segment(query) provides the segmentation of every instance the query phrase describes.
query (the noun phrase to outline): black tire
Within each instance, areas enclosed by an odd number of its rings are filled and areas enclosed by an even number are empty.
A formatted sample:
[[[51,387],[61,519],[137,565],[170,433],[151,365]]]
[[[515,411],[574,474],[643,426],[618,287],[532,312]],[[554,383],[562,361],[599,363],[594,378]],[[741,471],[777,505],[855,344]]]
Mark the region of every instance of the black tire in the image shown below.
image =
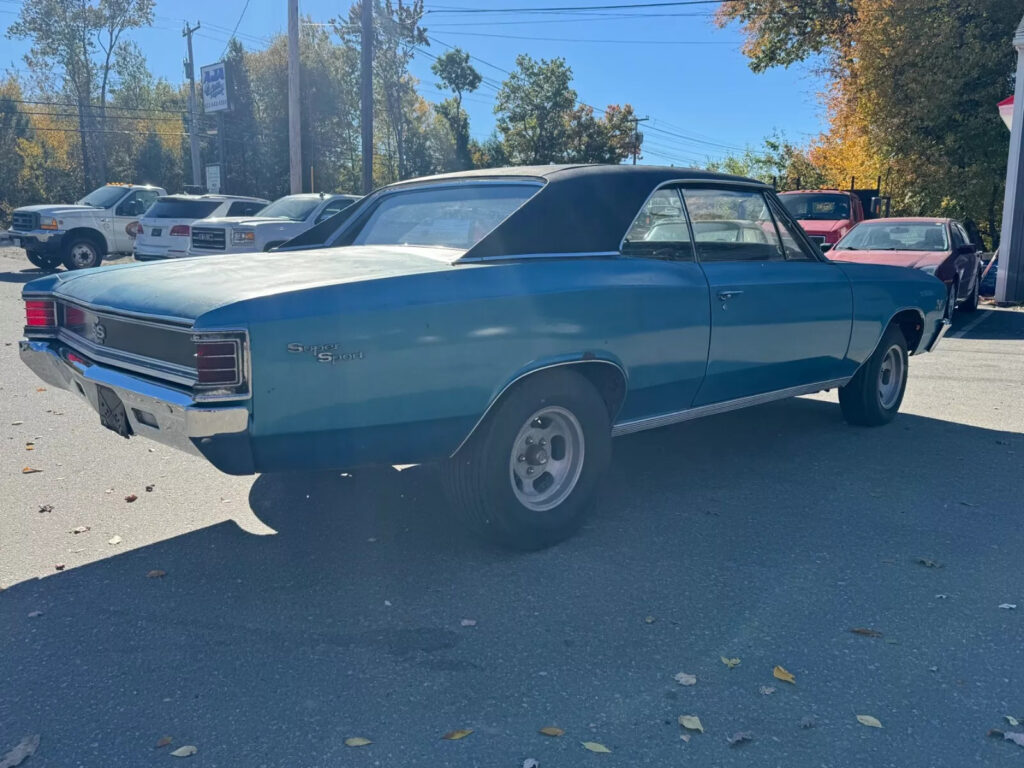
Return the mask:
[[[63,263],[67,270],[75,270],[92,268],[100,265],[103,255],[102,249],[95,238],[84,236],[76,236],[65,243],[63,251]]]
[[[975,278],[974,287],[970,295],[959,305],[958,309],[964,312],[971,313],[977,311],[979,306],[980,290],[981,275],[980,268]]]
[[[45,271],[53,271],[61,262],[61,257],[36,251],[26,251],[26,256],[31,263],[38,268]]]
[[[871,357],[863,364],[851,380],[839,390],[839,402],[843,416],[848,423],[861,426],[879,426],[889,423],[897,415],[905,393],[908,370],[908,355],[905,337],[898,326],[890,325]],[[886,361],[891,351],[899,361],[899,372],[889,369],[890,378],[886,382],[883,372],[883,364],[889,365],[895,361]],[[899,386],[894,395],[891,388],[894,384]],[[893,382],[891,376],[896,376],[899,381]],[[883,382],[888,394],[883,394]]]
[[[611,424],[606,404],[591,383],[578,373],[561,368],[532,376],[515,385],[490,412],[468,441],[444,467],[445,486],[456,513],[475,533],[500,546],[521,550],[536,550],[556,544],[574,533],[586,518],[611,457]],[[515,444],[524,431],[544,424],[543,419],[534,421],[532,416],[546,409],[553,413],[568,412],[576,421],[582,440],[578,477],[574,484],[558,483],[568,493],[554,507],[538,511],[522,503],[516,489],[518,466],[527,467],[536,459],[529,459],[525,466],[512,462],[524,460]],[[547,447],[554,462],[556,454],[556,436]],[[546,467],[537,466],[538,476],[531,483],[541,483]],[[549,457],[541,450],[541,457],[546,464]]]

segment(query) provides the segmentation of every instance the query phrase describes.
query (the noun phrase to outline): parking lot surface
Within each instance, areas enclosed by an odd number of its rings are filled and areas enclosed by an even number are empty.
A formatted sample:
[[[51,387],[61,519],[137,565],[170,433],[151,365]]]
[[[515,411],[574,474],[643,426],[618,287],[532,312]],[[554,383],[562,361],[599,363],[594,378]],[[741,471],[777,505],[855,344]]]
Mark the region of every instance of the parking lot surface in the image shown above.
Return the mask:
[[[620,439],[596,515],[577,537],[546,552],[513,555],[480,545],[449,520],[435,471],[431,467],[363,469],[345,473],[228,477],[199,459],[106,431],[75,396],[47,389],[16,359],[23,315],[18,292],[37,273],[15,249],[0,251],[0,758],[25,735],[40,734],[40,749],[24,766],[156,766],[174,762],[168,751],[193,744],[195,766],[521,766],[529,757],[551,766],[1020,766],[1024,749],[987,732],[1013,729],[1004,716],[1024,719],[1024,312],[988,309],[960,317],[936,353],[912,359],[903,414],[884,429],[851,429],[841,419],[834,392],[764,406]],[[682,730],[680,715],[698,715],[705,732]],[[795,676],[795,685],[773,677],[777,664]],[[580,742],[602,743],[611,754],[589,753]],[[456,728],[474,731],[459,741],[440,738]],[[882,729],[860,725],[857,715],[877,717]],[[697,676],[695,686],[674,681],[680,671]],[[559,738],[537,733],[547,725],[565,730]],[[347,747],[349,737],[370,739],[368,747]],[[727,739],[745,731],[753,738],[731,746]]]

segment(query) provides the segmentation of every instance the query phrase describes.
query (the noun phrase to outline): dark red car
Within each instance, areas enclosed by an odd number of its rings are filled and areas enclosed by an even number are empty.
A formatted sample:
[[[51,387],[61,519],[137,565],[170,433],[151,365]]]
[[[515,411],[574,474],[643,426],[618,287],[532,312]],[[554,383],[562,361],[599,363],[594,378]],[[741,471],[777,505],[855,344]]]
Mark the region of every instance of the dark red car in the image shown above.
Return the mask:
[[[950,317],[955,307],[970,312],[978,308],[981,267],[980,255],[962,224],[952,219],[938,218],[888,218],[860,222],[831,248],[826,247],[832,260],[916,268],[933,275],[947,285],[948,310]]]

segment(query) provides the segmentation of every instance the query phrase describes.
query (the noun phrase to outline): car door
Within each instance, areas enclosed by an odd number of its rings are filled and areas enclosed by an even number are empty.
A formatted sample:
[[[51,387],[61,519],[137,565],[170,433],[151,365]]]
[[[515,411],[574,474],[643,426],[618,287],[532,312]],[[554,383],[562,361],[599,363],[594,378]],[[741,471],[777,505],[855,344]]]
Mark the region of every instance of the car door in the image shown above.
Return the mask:
[[[709,284],[711,304],[711,334],[706,377],[693,403],[698,406],[792,389],[837,379],[852,373],[846,357],[852,324],[852,289],[844,273],[815,250],[781,206],[759,187],[734,185],[697,184],[684,186],[683,195],[692,223],[697,256]]]
[[[111,251],[124,253],[132,251],[134,243],[132,238],[128,233],[128,226],[139,219],[156,200],[159,194],[156,190],[139,189],[133,191],[123,198],[114,208],[110,231],[106,232],[109,247]]]

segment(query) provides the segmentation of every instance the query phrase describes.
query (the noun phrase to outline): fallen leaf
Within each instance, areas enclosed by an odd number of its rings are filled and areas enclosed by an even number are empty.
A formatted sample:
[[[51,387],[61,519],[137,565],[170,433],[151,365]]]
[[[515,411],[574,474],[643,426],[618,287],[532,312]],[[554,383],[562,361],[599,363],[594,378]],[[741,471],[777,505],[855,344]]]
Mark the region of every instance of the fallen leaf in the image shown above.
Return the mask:
[[[70,533],[75,534],[75,535],[84,533],[92,529],[90,526],[78,526],[70,530]]]
[[[653,616],[649,615],[645,617],[644,622],[648,624],[653,624],[656,620],[657,619]]]
[[[966,501],[960,501],[959,503],[964,506],[969,507],[976,507],[977,505],[973,503]]]
[[[1020,723],[1017,718],[1007,715],[1003,716],[1011,727],[1019,727]]]
[[[43,470],[32,468],[27,466],[22,468],[22,474],[28,474],[41,473]]]
[[[130,503],[132,503],[136,501],[138,497],[134,494],[130,494],[124,498],[125,502]]]
[[[165,570],[155,569],[150,571],[146,574],[147,578],[155,579],[156,578],[162,578],[167,575]]]
[[[121,543],[123,539],[118,535],[116,535],[107,541],[109,545],[115,546]]]
[[[30,612],[27,614],[29,618],[36,618],[44,614],[44,612],[40,610],[36,610]],[[1011,724],[1016,725],[1016,722]]]
[[[745,742],[752,741],[754,737],[752,732],[746,731],[742,732],[738,732],[727,738],[727,740],[731,747]]]
[[[54,565],[56,571],[62,571],[65,569],[66,565],[63,563],[58,563]]]
[[[34,444],[28,443],[30,444],[26,444],[26,449],[27,451],[31,451],[34,450]]]
[[[776,665],[773,670],[773,676],[777,679],[795,685],[796,680],[794,675],[783,668],[783,667]]]
[[[697,679],[695,675],[690,674],[683,672],[679,672],[674,677],[677,683],[684,686],[692,686],[697,683]]]
[[[1006,732],[1003,734],[1003,738],[1016,744],[1019,746],[1024,747],[1024,733],[1016,732]]]
[[[883,727],[880,721],[875,717],[868,715],[856,715],[856,718],[859,723],[865,726],[877,728],[881,728]]]
[[[765,686],[761,685],[758,691],[763,695],[769,695],[773,694],[776,690],[776,688],[771,686]]]
[[[197,753],[198,751],[197,747],[190,745],[185,745],[171,752],[170,755],[177,757],[188,757]]]
[[[171,736],[163,736],[156,742],[155,748],[162,748],[171,744],[173,740]]]
[[[704,729],[698,716],[692,715],[681,715],[678,719],[679,725],[689,730],[697,731],[703,733]]]
[[[551,726],[547,726],[539,729],[539,733],[547,736],[554,737],[560,737],[564,734],[564,730],[557,727]]]
[[[19,743],[0,759],[0,768],[14,768],[19,765],[36,751],[40,743],[40,736],[36,734],[24,737]]]
[[[441,739],[450,740],[459,740],[464,738],[473,733],[473,729],[462,729],[449,732],[443,735]]]
[[[1004,603],[997,606],[1001,609],[1012,610],[1017,608],[1017,604]]]
[[[926,558],[922,557],[918,557],[915,561],[919,564],[929,568],[941,568],[942,564],[936,561]]]
[[[806,716],[801,719],[799,724],[801,728],[808,729],[816,727],[816,721],[814,717],[810,716]]]
[[[528,758],[524,760],[522,768],[540,768],[540,763],[536,759]]]
[[[36,389],[37,392],[41,392],[46,391],[46,388],[42,387],[40,387]]]
[[[349,747],[357,747],[366,746],[372,744],[371,740],[361,737],[349,737],[344,740],[344,744]]]
[[[21,425],[25,422],[21,421],[15,421],[10,423],[12,424],[10,425],[17,426]]]
[[[39,506],[38,513],[48,513],[53,511],[54,507],[50,504],[45,504]]]
[[[728,658],[724,656],[720,656],[722,663],[726,665],[730,670],[740,665],[741,661],[739,658]]]
[[[144,487],[146,492],[151,492],[154,490],[155,486],[154,484],[151,484]]]
[[[463,619],[459,622],[462,627],[474,627],[477,625],[477,621],[473,619]]]
[[[858,635],[877,638],[883,636],[882,632],[869,628],[850,628],[850,632]]]
[[[589,751],[596,753],[611,753],[611,750],[602,744],[595,742],[591,742],[581,742],[582,746]]]
[[[687,733],[682,733],[684,734],[680,734],[680,739],[687,743],[691,740],[692,736],[691,735]]]

